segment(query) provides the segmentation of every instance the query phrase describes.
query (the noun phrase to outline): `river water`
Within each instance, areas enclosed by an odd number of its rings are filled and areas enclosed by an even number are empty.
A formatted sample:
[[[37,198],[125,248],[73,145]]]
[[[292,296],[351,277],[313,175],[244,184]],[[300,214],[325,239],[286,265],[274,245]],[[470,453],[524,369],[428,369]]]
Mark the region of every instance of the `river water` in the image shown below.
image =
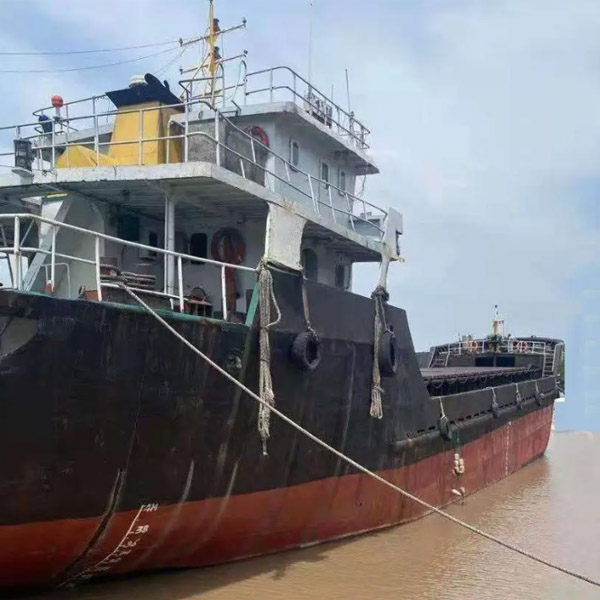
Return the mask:
[[[311,599],[441,599],[446,600],[495,599],[600,599],[600,589],[530,561],[456,526],[436,515],[431,515],[411,524],[342,541],[211,568],[139,576],[109,582],[93,583],[71,590],[32,596],[26,600],[168,600],[240,600],[245,598],[306,600]],[[546,456],[504,480],[466,499],[465,504],[453,506],[449,512],[493,534],[571,569],[600,581],[600,434],[566,432],[553,433]]]

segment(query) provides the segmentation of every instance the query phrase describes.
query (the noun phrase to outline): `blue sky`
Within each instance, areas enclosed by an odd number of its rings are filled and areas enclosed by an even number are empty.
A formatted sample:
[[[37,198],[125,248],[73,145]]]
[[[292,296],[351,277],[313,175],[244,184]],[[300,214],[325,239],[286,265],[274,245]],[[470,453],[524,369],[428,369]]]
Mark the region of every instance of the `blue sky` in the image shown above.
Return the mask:
[[[600,181],[600,3],[594,0],[551,0],[443,1],[373,0],[366,2],[313,0],[313,82],[345,103],[344,68],[350,71],[352,109],[371,129],[373,153],[383,173],[367,180],[366,197],[377,204],[394,206],[405,214],[405,233],[402,243],[407,263],[394,267],[389,286],[393,303],[407,309],[416,346],[420,349],[455,338],[458,333],[485,334],[489,328],[494,304],[499,304],[511,333],[565,337],[568,356],[580,356],[577,363],[567,363],[569,406],[560,407],[559,424],[600,429],[599,398],[580,387],[593,380],[593,357],[583,350],[598,339],[598,302],[590,299],[599,286],[600,226],[598,195]],[[68,3],[45,0],[3,0],[0,50],[26,51],[127,46],[201,34],[206,24],[206,3],[202,0],[110,0]],[[216,0],[217,13],[225,27],[247,17],[249,29],[226,40],[226,55],[247,48],[249,69],[286,64],[306,74],[308,61],[308,0]],[[2,75],[3,122],[21,121],[56,92],[69,100],[125,85],[132,74],[160,69],[173,55],[166,55],[110,69],[58,74]],[[62,68],[116,61],[149,53],[153,49],[73,57],[0,58],[2,68]],[[368,294],[376,282],[373,268],[357,268],[356,288]],[[178,67],[195,59],[191,51],[166,74],[175,83]]]

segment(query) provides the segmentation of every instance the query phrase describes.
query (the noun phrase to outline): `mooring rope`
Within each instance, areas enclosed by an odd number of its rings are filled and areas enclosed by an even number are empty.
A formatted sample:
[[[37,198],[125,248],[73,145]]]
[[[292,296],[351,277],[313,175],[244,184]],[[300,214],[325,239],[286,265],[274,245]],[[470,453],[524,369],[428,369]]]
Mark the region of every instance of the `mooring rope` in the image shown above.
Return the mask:
[[[374,317],[374,337],[372,378],[371,393],[371,401],[369,413],[372,418],[380,419],[383,417],[382,396],[384,390],[381,385],[381,374],[379,362],[379,353],[383,331],[386,326],[385,321],[385,311],[383,303],[388,297],[387,291],[382,286],[378,286],[372,294],[375,308]]]
[[[265,261],[261,261],[258,280],[259,288],[259,306],[260,328],[259,340],[260,358],[259,381],[259,395],[263,402],[259,405],[258,416],[258,431],[262,441],[263,454],[267,456],[267,443],[270,436],[270,423],[271,409],[275,402],[270,365],[271,355],[269,329],[280,321],[281,313],[274,292],[272,275]],[[272,314],[271,307],[274,307],[277,315],[275,320],[271,321]]]
[[[151,315],[185,345],[231,382],[238,386],[267,410],[273,413],[290,426],[342,460],[354,468],[430,511],[466,529],[507,549],[515,552],[538,563],[600,588],[600,582],[581,574],[551,562],[517,546],[501,539],[451,515],[443,510],[436,507],[387,480],[328,444],[294,421],[274,406],[270,405],[258,395],[239,381],[211,359],[179,333],[125,284],[120,283],[121,287]]]

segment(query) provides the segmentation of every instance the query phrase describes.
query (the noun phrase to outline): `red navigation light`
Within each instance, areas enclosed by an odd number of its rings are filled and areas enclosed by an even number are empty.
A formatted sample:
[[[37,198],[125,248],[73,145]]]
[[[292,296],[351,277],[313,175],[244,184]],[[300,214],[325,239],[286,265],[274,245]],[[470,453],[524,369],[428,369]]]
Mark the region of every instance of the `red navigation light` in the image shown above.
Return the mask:
[[[60,108],[62,107],[64,103],[63,98],[59,95],[53,95],[51,99],[51,103],[54,108]]]

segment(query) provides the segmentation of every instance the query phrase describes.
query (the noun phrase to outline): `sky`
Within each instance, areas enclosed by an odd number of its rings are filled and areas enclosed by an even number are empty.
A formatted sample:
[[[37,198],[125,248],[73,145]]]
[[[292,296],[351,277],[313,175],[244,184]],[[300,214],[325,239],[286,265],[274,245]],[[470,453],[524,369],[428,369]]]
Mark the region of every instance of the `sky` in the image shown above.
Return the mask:
[[[401,241],[405,263],[393,266],[388,284],[392,303],[406,309],[417,350],[467,334],[486,335],[497,303],[513,335],[543,335],[564,338],[567,344],[567,396],[573,395],[572,403],[559,407],[566,426],[585,425],[600,430],[599,400],[583,390],[600,370],[598,355],[600,264],[600,35],[600,3],[595,0],[452,0],[369,0],[312,0],[312,81],[346,105],[344,69],[349,70],[351,107],[371,130],[372,153],[382,172],[367,179],[365,197],[376,205],[395,207],[403,213],[405,232]],[[203,0],[104,0],[100,2],[69,2],[50,0],[3,0],[0,52],[76,49],[129,46],[201,35],[206,25],[207,3]],[[225,55],[247,50],[250,70],[285,64],[305,74],[308,68],[309,0],[216,0],[217,14],[224,28],[247,18],[249,28],[226,39]],[[25,120],[55,92],[70,100],[124,85],[133,74],[159,70],[175,56],[171,52],[131,64],[98,70],[47,74],[0,74],[4,123]],[[114,53],[71,56],[0,57],[0,69],[59,69],[125,60],[154,52],[161,48]],[[355,290],[368,295],[376,284],[376,269],[364,265],[355,271]],[[164,74],[174,85],[178,67],[196,59],[191,49]]]

